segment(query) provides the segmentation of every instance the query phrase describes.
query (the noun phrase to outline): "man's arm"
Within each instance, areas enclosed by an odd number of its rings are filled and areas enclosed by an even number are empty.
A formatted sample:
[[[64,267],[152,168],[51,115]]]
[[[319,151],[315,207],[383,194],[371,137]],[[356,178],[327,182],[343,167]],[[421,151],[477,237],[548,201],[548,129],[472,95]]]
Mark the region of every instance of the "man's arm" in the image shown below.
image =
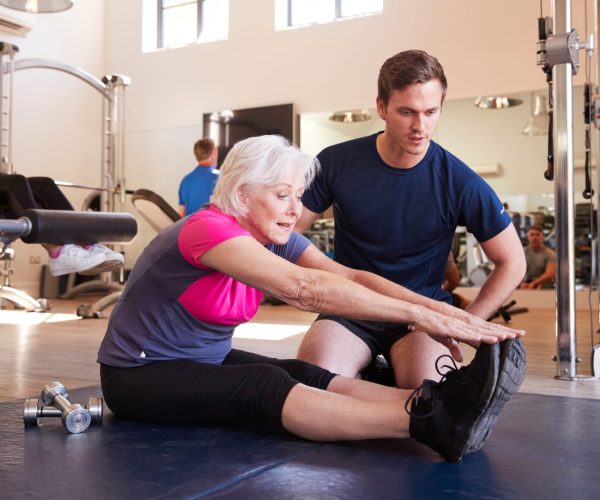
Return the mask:
[[[301,216],[297,222],[294,229],[297,232],[303,234],[322,214],[315,213],[305,207],[304,206]]]
[[[300,266],[315,269],[319,269],[342,277],[377,293],[385,296],[394,298],[427,308],[438,313],[466,322],[472,325],[478,325],[488,329],[491,325],[486,321],[467,312],[440,301],[425,297],[375,274],[366,271],[351,269],[340,264],[327,257],[312,244],[302,253],[295,263]],[[464,360],[458,342],[452,341],[445,344],[451,352],[453,357],[459,362]]]
[[[526,271],[526,262],[522,246],[512,223],[504,230],[494,237],[480,244],[483,251],[494,264],[494,268],[476,298],[467,308],[470,313],[483,318],[488,318],[494,314],[499,307],[503,305],[513,291],[520,283]]]
[[[178,205],[178,212],[181,217],[184,217],[186,215],[185,206],[186,205]]]

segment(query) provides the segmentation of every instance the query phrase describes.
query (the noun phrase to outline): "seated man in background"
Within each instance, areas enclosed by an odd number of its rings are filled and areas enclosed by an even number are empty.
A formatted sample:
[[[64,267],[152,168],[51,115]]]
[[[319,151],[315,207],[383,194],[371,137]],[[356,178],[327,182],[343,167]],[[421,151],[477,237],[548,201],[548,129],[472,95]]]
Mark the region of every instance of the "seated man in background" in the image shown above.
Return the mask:
[[[213,140],[209,138],[204,138],[197,141],[194,145],[194,154],[198,163],[197,167],[191,172],[186,175],[181,181],[178,194],[179,198],[179,213],[182,217],[190,214],[196,211],[208,202],[218,178],[219,171],[216,169],[218,158],[218,152],[215,144]]]
[[[526,289],[530,289],[553,288],[554,284],[556,267],[556,256],[555,252],[544,244],[544,236],[542,227],[538,225],[534,225],[529,228],[527,235],[528,244],[524,249],[527,266],[525,277],[519,288]]]
[[[15,174],[0,174],[0,198],[6,199],[6,213],[1,217],[12,218],[18,218],[22,216],[24,211],[30,209],[67,210],[74,211],[73,207],[51,178],[45,177],[26,177]],[[123,255],[97,243],[80,242],[76,244],[41,244],[49,254],[48,267],[51,274],[57,276],[76,272],[85,275],[95,275],[100,273],[117,269],[123,265],[124,259]]]

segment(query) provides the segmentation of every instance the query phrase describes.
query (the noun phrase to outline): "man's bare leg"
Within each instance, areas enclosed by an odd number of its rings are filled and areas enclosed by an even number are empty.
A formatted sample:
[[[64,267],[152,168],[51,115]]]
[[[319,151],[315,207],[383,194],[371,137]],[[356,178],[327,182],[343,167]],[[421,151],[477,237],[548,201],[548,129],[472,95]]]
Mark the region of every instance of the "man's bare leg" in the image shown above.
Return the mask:
[[[357,378],[364,368],[371,362],[372,356],[370,349],[362,340],[340,324],[329,320],[319,320],[314,323],[306,334],[299,348],[297,358],[318,365],[334,373],[351,378]]]
[[[450,353],[446,347],[432,339],[425,332],[415,331],[403,337],[394,344],[390,350],[390,359],[394,372],[397,386],[402,389],[413,389],[421,385],[424,379],[439,381],[440,377],[435,367],[436,360],[439,356]]]

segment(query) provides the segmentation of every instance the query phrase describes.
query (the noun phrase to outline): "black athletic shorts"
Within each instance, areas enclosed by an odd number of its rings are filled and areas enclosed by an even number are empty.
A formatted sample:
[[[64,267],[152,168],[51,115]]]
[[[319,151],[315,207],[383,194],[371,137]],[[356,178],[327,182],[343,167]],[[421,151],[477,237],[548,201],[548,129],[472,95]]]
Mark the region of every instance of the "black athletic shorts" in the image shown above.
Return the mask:
[[[410,332],[407,324],[371,321],[355,320],[338,316],[321,314],[317,317],[316,321],[323,320],[328,320],[333,321],[343,326],[360,338],[368,346],[374,358],[381,353],[389,362],[389,352],[393,344]]]
[[[154,422],[186,423],[197,422],[217,422],[241,419],[255,419],[281,423],[282,408],[291,389],[298,383],[325,390],[336,375],[315,365],[295,359],[281,360],[239,350],[233,349],[221,364],[202,363],[191,360],[160,361],[131,368],[118,368],[101,364],[100,372],[103,396],[108,406],[114,414],[125,418]]]

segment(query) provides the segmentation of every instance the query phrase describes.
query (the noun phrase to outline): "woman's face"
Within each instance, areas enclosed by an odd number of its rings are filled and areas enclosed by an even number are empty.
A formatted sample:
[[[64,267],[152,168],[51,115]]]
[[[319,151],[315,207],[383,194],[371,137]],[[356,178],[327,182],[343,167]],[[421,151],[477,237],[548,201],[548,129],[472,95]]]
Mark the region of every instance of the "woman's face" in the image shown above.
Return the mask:
[[[244,187],[241,191],[240,198],[248,209],[248,213],[239,219],[239,223],[244,227],[262,244],[272,243],[279,244],[286,244],[302,211],[301,198],[305,190],[303,169],[291,167],[278,184],[266,186],[250,190]]]

